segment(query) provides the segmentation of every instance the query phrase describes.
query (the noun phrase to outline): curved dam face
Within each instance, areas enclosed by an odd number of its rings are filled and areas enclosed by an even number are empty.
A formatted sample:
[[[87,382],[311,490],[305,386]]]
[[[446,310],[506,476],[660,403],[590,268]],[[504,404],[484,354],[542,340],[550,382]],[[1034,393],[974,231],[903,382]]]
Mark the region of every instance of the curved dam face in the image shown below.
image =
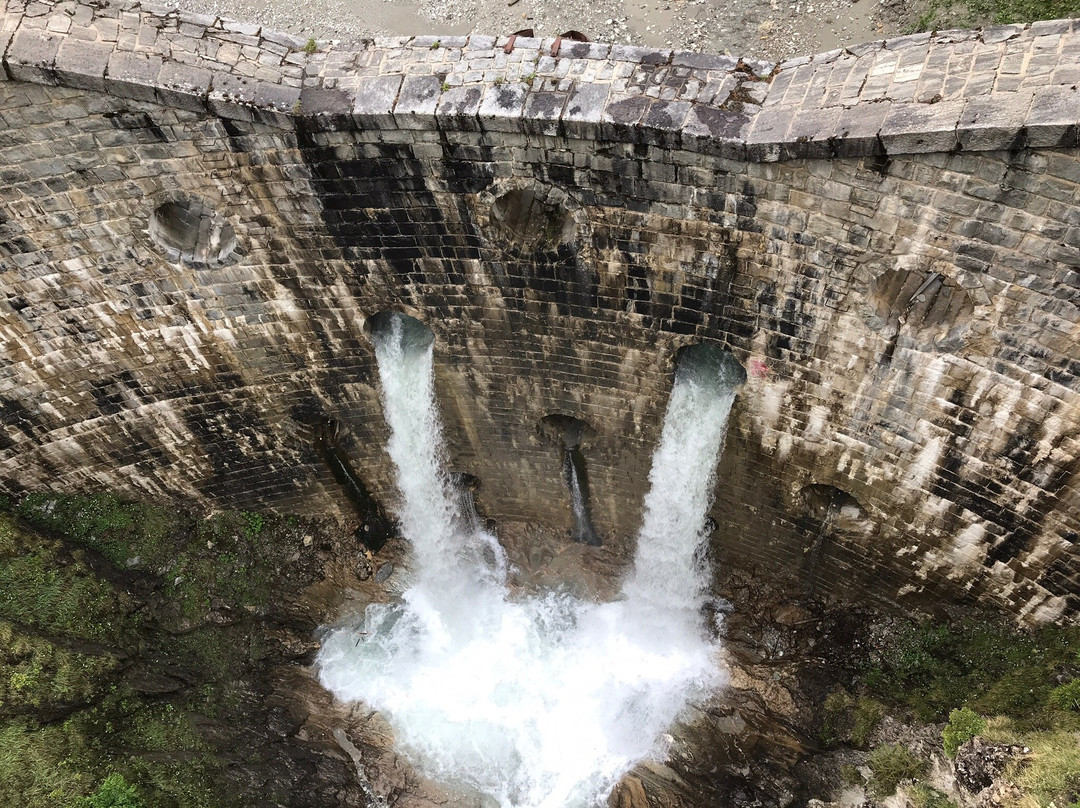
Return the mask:
[[[706,55],[535,39],[429,37],[319,46],[239,23],[148,8],[35,2],[0,13],[0,411],[0,479],[9,491],[104,487],[198,503],[325,513],[348,506],[314,449],[310,424],[331,418],[352,464],[379,500],[394,503],[368,318],[387,309],[420,318],[435,334],[435,381],[454,469],[478,478],[477,502],[488,516],[570,527],[560,447],[537,430],[550,415],[579,419],[593,429],[586,446],[594,525],[607,544],[633,536],[679,348],[704,341],[736,355],[748,376],[733,413],[712,514],[717,563],[843,596],[976,598],[1031,620],[1052,619],[1080,607],[1077,358],[1080,274],[1078,24],[1070,21],[905,37],[771,66]]]

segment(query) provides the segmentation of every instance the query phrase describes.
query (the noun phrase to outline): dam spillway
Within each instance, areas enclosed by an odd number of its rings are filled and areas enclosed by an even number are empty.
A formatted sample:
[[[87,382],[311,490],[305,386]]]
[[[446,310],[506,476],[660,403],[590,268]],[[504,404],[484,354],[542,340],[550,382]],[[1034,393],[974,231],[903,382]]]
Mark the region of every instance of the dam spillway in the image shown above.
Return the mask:
[[[755,569],[796,580],[818,523],[807,493],[829,486],[851,498],[860,519],[840,521],[815,569],[823,595],[979,599],[1035,621],[1077,609],[1076,441],[1077,123],[1073,21],[904,37],[770,66],[713,56],[603,45],[519,39],[509,55],[496,37],[394,39],[318,46],[240,23],[139,7],[10,3],[0,17],[3,259],[0,477],[9,491],[110,486],[140,497],[180,497],[196,503],[324,512],[348,507],[300,427],[318,417],[338,422],[356,469],[381,502],[394,494],[366,319],[390,308],[421,318],[436,335],[434,378],[454,467],[479,479],[478,504],[492,517],[569,526],[560,462],[533,427],[547,413],[566,413],[600,428],[588,452],[593,522],[604,535],[632,537],[648,482],[643,461],[658,440],[669,374],[679,349],[698,340],[726,346],[748,370],[743,416],[728,436],[713,544],[722,569]]]
[[[439,413],[431,380],[433,334],[418,321],[400,314],[379,314],[373,330],[385,415],[391,430],[389,449],[400,494],[399,519],[413,550],[415,572],[400,602],[372,604],[327,635],[317,658],[320,681],[338,697],[387,713],[400,749],[422,773],[487,795],[505,808],[558,808],[597,805],[636,762],[658,751],[658,741],[691,700],[719,687],[725,681],[715,627],[703,624],[709,572],[704,527],[717,463],[736,391],[746,374],[730,355],[710,345],[690,346],[680,356],[660,441],[655,450],[643,525],[637,535],[634,559],[617,600],[599,603],[555,589],[522,594],[508,587],[506,559],[495,537],[480,530],[457,509],[451,478],[444,467]]]

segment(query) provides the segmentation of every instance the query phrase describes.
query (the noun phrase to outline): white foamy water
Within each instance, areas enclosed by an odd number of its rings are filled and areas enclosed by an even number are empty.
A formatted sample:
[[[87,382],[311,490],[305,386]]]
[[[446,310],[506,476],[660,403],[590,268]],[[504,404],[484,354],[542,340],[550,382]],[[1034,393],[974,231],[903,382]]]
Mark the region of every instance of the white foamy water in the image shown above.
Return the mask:
[[[662,752],[656,744],[690,700],[723,683],[718,653],[701,616],[707,572],[701,568],[699,543],[736,378],[728,379],[730,390],[717,389],[715,371],[678,372],[654,464],[634,569],[626,580],[622,601],[596,604],[557,593],[512,601],[505,582],[505,562],[496,542],[460,511],[442,463],[440,430],[431,382],[431,338],[416,322],[395,316],[374,336],[391,439],[388,448],[398,472],[401,526],[416,554],[417,578],[400,603],[370,605],[358,625],[337,629],[326,637],[318,659],[321,682],[340,699],[362,701],[381,712],[393,726],[398,749],[422,772],[435,779],[488,794],[505,808],[588,806],[602,802],[618,778],[641,759]]]

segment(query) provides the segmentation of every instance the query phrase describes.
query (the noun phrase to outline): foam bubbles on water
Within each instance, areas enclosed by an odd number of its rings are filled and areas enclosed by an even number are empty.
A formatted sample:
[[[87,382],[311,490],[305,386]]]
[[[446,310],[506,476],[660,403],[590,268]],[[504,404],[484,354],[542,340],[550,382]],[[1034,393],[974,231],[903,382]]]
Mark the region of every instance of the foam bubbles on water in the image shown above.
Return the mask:
[[[555,593],[513,600],[505,583],[505,561],[496,541],[459,512],[440,459],[442,448],[431,381],[431,342],[409,334],[414,322],[397,315],[374,335],[386,415],[392,434],[388,448],[397,468],[402,528],[416,552],[418,578],[399,603],[369,605],[359,625],[334,630],[325,639],[318,659],[321,682],[340,699],[362,701],[383,714],[394,727],[397,747],[424,775],[490,795],[504,808],[588,806],[602,801],[616,781],[639,760],[661,752],[656,742],[690,701],[723,683],[717,645],[708,638],[700,616],[706,580],[698,548],[734,384],[718,389],[716,380],[679,371],[656,455],[636,563],[619,601],[598,604]]]

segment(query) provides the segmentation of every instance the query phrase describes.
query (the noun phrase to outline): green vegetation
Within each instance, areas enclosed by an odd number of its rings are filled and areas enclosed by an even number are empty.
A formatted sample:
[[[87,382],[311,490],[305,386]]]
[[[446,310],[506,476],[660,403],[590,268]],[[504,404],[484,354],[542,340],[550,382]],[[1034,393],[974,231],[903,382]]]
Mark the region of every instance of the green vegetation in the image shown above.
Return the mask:
[[[835,745],[841,743],[849,743],[856,748],[865,748],[872,733],[886,713],[885,705],[875,699],[866,696],[854,697],[844,689],[838,688],[828,695],[824,704],[824,718],[821,736],[825,745]]]
[[[309,37],[302,50],[307,54],[311,55],[317,52],[318,48],[317,43],[314,37]]]
[[[1048,701],[1050,705],[1060,710],[1080,711],[1080,679],[1074,679],[1069,682],[1053,689],[1048,696]]]
[[[255,691],[253,672],[270,651],[256,616],[264,611],[282,564],[283,548],[295,548],[311,526],[254,512],[224,512],[204,518],[124,500],[112,494],[68,495],[46,493],[3,502],[0,517],[0,804],[29,808],[227,808],[278,802],[238,791],[226,778],[238,755],[251,756],[238,732],[262,699]]]
[[[855,765],[851,764],[843,764],[841,768],[841,776],[844,783],[854,786],[861,786],[865,784],[864,778]]]
[[[118,668],[117,659],[110,655],[98,655],[73,651],[42,638],[21,632],[11,623],[0,620],[0,714],[25,712],[31,708],[84,703],[100,693],[106,686],[112,673]]]
[[[924,4],[916,7],[918,15],[907,29],[907,33],[911,33],[956,28],[974,28],[989,25],[1021,23],[1043,20],[1080,17],[1080,0],[929,0]]]
[[[81,808],[143,808],[144,804],[137,789],[126,781],[121,774],[116,773],[108,776],[99,787],[97,791],[85,799]]]
[[[949,758],[954,758],[960,746],[983,732],[986,728],[986,720],[970,709],[964,708],[951,710],[949,721],[944,728],[942,733],[944,751]]]
[[[866,697],[859,697],[856,702],[854,713],[854,724],[851,731],[851,742],[857,747],[865,747],[869,740],[870,735],[884,717],[886,713],[884,705],[874,699]]]
[[[967,619],[953,624],[906,624],[896,627],[892,638],[863,673],[862,679],[869,694],[926,722],[944,722],[952,709],[967,706],[982,715],[1003,715],[1026,720],[1033,730],[1051,726],[1060,717],[1051,715],[1050,695],[1062,670],[1075,668],[1080,650],[1080,626],[1046,627],[1028,633],[994,620]]]
[[[995,718],[988,721],[983,735],[991,742],[1017,745],[1029,748],[1028,754],[1010,763],[1005,772],[1005,776],[1033,797],[1035,803],[1044,808],[1052,804],[1062,808],[1073,808],[1080,800],[1080,733],[1056,728],[1038,732],[1031,732],[1019,726],[1017,721],[1006,718]]]
[[[909,795],[912,804],[914,808],[957,808],[956,804],[941,792],[929,786],[922,784],[916,784],[911,789]]]
[[[946,756],[954,758],[961,744],[976,736],[1029,748],[1032,752],[1011,763],[1005,775],[1024,792],[1024,806],[1080,808],[1080,626],[1046,626],[1034,631],[1023,631],[994,617],[972,616],[945,624],[894,622],[877,627],[873,654],[853,675],[846,688],[836,688],[823,703],[821,738],[826,745],[848,744],[863,749],[883,716],[889,712],[900,720],[945,724],[941,738]],[[884,746],[872,751],[868,760],[872,773],[867,789],[876,797],[889,796],[903,780],[920,778],[927,764],[900,747]],[[952,808],[947,797],[920,783],[906,791],[915,808]]]
[[[923,777],[928,769],[927,763],[917,757],[904,747],[893,745],[884,745],[873,750],[868,759],[868,764],[871,770],[869,789],[872,795],[879,797],[887,797],[894,794],[901,781]]]

